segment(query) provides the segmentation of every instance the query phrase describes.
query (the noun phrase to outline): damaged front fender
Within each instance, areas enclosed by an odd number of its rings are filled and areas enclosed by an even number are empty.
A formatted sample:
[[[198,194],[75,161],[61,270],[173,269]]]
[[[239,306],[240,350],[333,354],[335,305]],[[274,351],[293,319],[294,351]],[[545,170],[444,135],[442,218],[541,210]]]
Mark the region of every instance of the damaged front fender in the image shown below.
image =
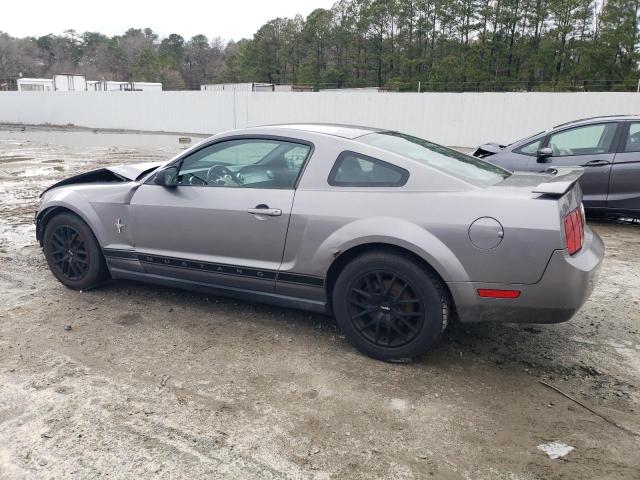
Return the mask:
[[[487,143],[478,147],[472,155],[479,158],[484,158],[498,153],[504,149],[506,145],[502,145],[495,143]]]
[[[43,243],[44,230],[49,220],[62,211],[68,211],[78,216],[89,225],[99,239],[102,235],[103,228],[95,212],[84,198],[74,194],[69,202],[68,199],[57,199],[47,202],[46,206],[40,208],[36,213],[34,221],[36,229],[36,238],[41,248]]]

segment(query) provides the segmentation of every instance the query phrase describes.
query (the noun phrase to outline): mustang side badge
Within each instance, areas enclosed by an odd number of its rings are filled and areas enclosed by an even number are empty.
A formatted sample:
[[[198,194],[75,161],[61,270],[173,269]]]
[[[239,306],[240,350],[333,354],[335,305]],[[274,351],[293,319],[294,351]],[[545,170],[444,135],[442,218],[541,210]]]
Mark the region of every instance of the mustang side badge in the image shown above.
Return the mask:
[[[122,231],[126,225],[122,223],[120,218],[117,218],[114,224],[118,234],[121,234],[122,232]]]

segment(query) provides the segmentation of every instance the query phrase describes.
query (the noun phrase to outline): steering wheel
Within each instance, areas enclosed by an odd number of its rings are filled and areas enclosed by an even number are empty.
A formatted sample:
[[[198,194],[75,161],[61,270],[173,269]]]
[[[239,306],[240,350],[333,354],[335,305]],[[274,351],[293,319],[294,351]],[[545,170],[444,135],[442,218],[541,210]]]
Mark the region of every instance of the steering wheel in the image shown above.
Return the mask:
[[[239,175],[232,171],[224,165],[214,165],[207,170],[206,177],[207,183],[220,184],[220,180],[224,182],[227,178],[229,178],[239,185],[243,183],[242,179]]]
[[[563,156],[573,155],[573,151],[571,149],[567,148],[560,148],[556,145],[552,143],[548,144],[552,149],[554,155],[558,155]]]

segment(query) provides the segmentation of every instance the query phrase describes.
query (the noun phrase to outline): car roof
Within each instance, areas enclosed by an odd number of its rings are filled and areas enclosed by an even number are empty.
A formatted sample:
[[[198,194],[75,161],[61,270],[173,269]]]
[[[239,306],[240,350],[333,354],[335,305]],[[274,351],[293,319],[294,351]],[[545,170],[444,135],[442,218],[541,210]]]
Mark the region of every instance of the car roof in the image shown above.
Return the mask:
[[[268,125],[254,128],[265,128],[283,130],[289,130],[309,132],[340,137],[348,139],[354,139],[367,134],[375,132],[385,131],[387,130],[368,127],[349,125],[322,123],[308,123],[304,124],[290,124]]]
[[[640,115],[632,114],[621,114],[619,115],[600,116],[588,117],[574,120],[559,124],[547,129],[520,139],[506,145],[511,150],[517,149],[531,141],[535,141],[539,137],[543,137],[552,133],[556,130],[567,127],[593,124],[605,121],[608,122],[612,122],[630,120],[640,120]]]
[[[588,117],[574,120],[560,124],[554,126],[553,129],[571,125],[584,123],[586,124],[599,122],[604,120],[609,121],[636,120],[640,119],[640,115],[628,114],[630,115],[614,115],[602,116]]]

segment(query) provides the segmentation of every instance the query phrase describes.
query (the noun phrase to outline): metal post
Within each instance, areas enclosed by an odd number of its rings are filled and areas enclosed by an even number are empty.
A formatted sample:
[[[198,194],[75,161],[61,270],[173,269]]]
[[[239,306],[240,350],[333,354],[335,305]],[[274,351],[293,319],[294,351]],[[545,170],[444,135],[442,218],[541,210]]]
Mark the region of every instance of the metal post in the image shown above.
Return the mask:
[[[418,81],[418,93],[422,92],[421,91],[421,81]],[[640,87],[640,79],[639,81],[639,89]]]
[[[637,89],[637,93],[640,93],[640,78],[638,81]]]

